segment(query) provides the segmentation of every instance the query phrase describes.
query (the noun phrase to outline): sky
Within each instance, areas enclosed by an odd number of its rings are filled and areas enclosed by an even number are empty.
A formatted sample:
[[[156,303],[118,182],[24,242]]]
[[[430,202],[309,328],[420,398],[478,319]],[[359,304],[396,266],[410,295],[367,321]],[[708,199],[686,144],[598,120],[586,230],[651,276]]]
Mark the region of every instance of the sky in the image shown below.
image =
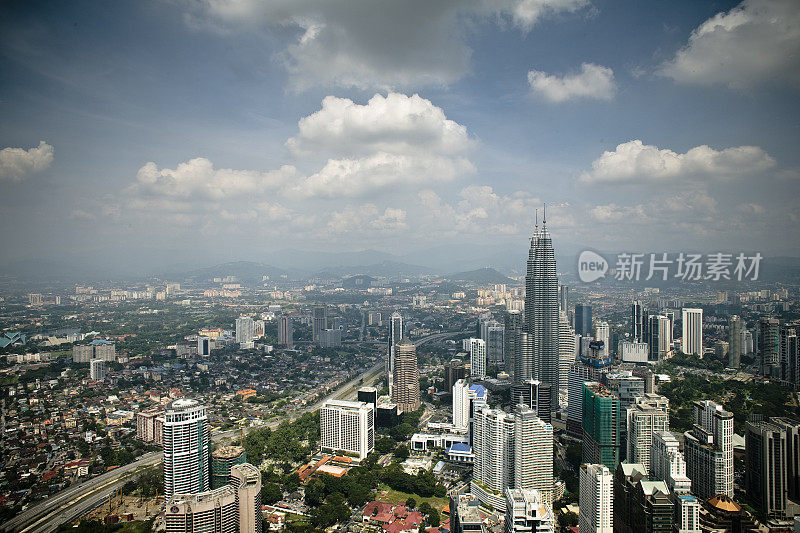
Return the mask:
[[[584,0],[177,0],[114,2],[4,2],[0,8],[0,214],[5,237],[0,263],[74,256],[162,262],[182,257],[221,260],[264,260],[277,249],[402,252],[444,245],[527,244],[538,208],[547,203],[547,224],[556,246],[613,251],[760,251],[765,254],[800,256],[800,236],[797,204],[800,197],[800,5],[796,0],[690,1],[659,2]]]

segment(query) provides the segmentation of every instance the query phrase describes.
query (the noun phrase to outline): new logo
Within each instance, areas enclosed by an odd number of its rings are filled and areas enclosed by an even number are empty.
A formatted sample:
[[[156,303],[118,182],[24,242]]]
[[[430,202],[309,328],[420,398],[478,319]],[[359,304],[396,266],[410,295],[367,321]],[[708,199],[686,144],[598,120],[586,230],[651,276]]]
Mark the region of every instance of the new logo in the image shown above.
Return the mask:
[[[594,281],[604,276],[608,269],[608,263],[604,258],[595,252],[589,250],[585,250],[579,255],[578,262],[578,276],[581,281],[586,283]]]

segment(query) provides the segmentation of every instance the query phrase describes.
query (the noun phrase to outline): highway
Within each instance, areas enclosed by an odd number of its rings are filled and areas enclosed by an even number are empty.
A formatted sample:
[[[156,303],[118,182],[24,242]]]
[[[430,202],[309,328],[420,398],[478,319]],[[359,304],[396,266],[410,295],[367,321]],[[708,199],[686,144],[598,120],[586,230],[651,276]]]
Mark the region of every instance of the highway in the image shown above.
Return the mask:
[[[36,504],[0,526],[0,531],[18,533],[52,533],[60,524],[75,520],[108,499],[108,494],[118,489],[131,479],[135,478],[141,471],[162,461],[162,452],[151,452],[137,458],[134,462],[68,488],[53,496]],[[330,399],[338,399],[352,397],[359,386],[376,381],[385,368],[385,362],[383,360],[338,388],[328,395],[311,405],[261,426],[253,426],[245,429],[245,433],[262,427],[274,428],[285,421],[292,421],[306,413],[318,410],[324,402]],[[429,335],[415,342],[416,347],[438,340],[457,335],[465,332],[446,332]],[[212,434],[212,440],[216,442],[237,437],[241,431],[237,429]]]

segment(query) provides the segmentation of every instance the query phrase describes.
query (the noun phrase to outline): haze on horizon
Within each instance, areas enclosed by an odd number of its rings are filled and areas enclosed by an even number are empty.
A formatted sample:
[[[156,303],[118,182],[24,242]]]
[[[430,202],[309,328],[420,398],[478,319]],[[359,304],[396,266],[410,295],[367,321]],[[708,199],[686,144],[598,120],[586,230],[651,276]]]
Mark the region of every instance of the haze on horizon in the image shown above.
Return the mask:
[[[595,0],[344,1],[177,0],[169,2],[5,3],[0,9],[0,216],[6,239],[0,263],[102,257],[105,264],[173,264],[268,259],[271,251],[289,249],[333,252],[375,249],[399,256],[445,245],[525,248],[537,208],[547,202],[548,225],[558,253],[580,249],[661,251],[760,251],[766,255],[800,256],[800,231],[796,204],[800,195],[799,108],[800,66],[800,5],[793,0],[685,1],[657,4]]]

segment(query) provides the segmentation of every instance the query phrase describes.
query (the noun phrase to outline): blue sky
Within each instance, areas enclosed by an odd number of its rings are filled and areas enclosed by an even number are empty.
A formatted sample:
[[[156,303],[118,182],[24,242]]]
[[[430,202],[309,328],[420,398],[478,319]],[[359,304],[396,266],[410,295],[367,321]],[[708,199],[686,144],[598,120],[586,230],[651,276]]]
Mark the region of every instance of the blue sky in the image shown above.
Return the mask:
[[[549,226],[558,244],[607,250],[759,250],[768,254],[797,255],[800,243],[796,204],[800,187],[798,91],[800,84],[800,5],[791,0],[731,2],[661,2],[562,0],[322,1],[178,0],[171,2],[17,2],[0,7],[0,221],[16,245],[4,249],[0,262],[73,254],[207,257],[211,260],[268,259],[270,249],[383,250],[427,248],[438,243],[524,243],[531,230],[535,207],[547,201]]]

